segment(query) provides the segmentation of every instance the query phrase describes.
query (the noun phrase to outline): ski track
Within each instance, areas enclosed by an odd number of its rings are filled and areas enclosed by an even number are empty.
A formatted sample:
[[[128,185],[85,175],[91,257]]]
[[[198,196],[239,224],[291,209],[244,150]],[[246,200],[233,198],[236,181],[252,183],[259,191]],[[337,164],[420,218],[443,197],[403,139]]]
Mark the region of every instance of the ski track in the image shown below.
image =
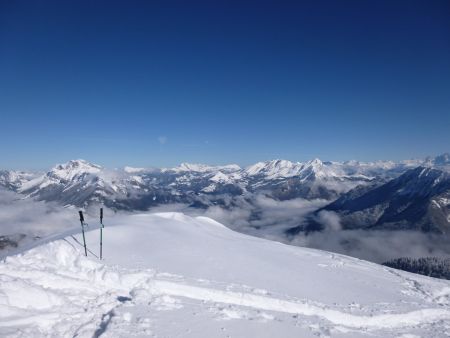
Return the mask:
[[[242,293],[203,288],[176,283],[154,280],[152,284],[154,292],[164,294],[183,297],[205,301],[223,303],[254,308],[263,310],[280,312],[310,316],[316,316],[321,317],[334,324],[355,328],[379,329],[386,328],[397,328],[414,325],[431,323],[440,320],[450,320],[450,311],[439,309],[425,309],[406,313],[370,316],[358,316],[326,308],[325,306],[321,307],[304,303],[288,301],[280,299],[267,297],[246,293]]]
[[[215,286],[214,282],[203,280],[196,281],[199,285],[189,285],[180,276],[160,273],[150,270],[134,270],[105,265],[91,258],[86,258],[79,254],[79,250],[68,241],[60,240],[17,256],[8,257],[0,265],[0,335],[13,337],[50,336],[98,337],[107,330],[110,323],[115,321],[115,310],[127,303],[161,302],[160,310],[176,309],[183,306],[183,302],[173,298],[189,299],[211,303],[219,303],[252,309],[277,312],[309,317],[318,317],[336,327],[363,330],[380,330],[422,326],[442,321],[450,321],[450,311],[445,307],[431,307],[404,313],[381,313],[370,315],[357,315],[337,310],[313,301],[276,298],[268,296],[266,290],[255,289],[251,292],[229,291],[236,288],[236,284],[223,289],[203,286]],[[430,305],[435,297],[449,296],[450,290],[435,291],[435,296],[421,291],[422,297],[429,297]],[[231,318],[240,318],[240,314],[232,310],[223,310],[222,314]],[[144,323],[142,329],[146,332],[148,323]],[[405,283],[411,284],[412,280],[404,278]],[[414,281],[414,287],[417,288],[418,281]],[[249,286],[242,286],[247,291]]]

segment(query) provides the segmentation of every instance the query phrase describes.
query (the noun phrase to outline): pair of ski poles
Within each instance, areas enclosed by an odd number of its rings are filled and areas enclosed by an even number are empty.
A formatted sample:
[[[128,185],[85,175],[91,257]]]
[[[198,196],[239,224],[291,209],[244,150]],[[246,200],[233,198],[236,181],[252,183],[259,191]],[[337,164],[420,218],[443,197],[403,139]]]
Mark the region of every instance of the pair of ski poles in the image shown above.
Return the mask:
[[[82,211],[79,211],[80,221],[82,229],[83,242],[85,254],[86,257],[87,255],[87,247],[85,237],[85,230],[84,232],[85,226],[89,225],[85,222],[84,218],[83,213]],[[102,234],[104,226],[103,221],[103,208],[100,208],[100,259],[102,259]]]

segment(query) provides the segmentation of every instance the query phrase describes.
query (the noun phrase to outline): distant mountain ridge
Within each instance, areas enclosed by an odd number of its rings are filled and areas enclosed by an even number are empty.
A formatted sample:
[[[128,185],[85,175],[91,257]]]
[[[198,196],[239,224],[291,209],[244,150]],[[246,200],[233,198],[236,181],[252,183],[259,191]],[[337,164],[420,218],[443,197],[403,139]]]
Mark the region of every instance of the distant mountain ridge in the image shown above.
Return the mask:
[[[450,157],[448,153],[432,158],[397,162],[381,161],[367,163],[354,161],[340,162],[324,162],[319,159],[303,162],[293,162],[285,160],[275,160],[259,163],[243,168],[236,165],[215,166],[185,163],[173,168],[138,168],[126,167],[122,169],[110,170],[83,160],[74,160],[56,166],[46,173],[39,174],[11,171],[0,171],[0,186],[18,193],[25,198],[57,202],[64,206],[87,207],[98,203],[117,210],[145,210],[154,206],[176,203],[184,204],[196,208],[207,208],[213,206],[232,208],[252,204],[255,196],[262,195],[274,200],[283,201],[298,198],[309,200],[321,199],[331,201],[323,210],[336,212],[341,217],[344,228],[363,228],[386,229],[413,228],[425,231],[447,231],[448,216]],[[301,231],[305,228],[301,225],[297,229]],[[313,224],[312,228],[321,228]]]
[[[336,213],[339,217],[342,229],[393,230],[417,230],[425,232],[450,233],[450,172],[444,167],[420,167],[408,170],[400,176],[380,185],[375,185],[360,186],[347,192],[330,204],[316,211],[316,215],[323,211]],[[295,228],[288,230],[289,234],[295,234],[301,231],[319,230],[323,227],[314,216],[309,218],[308,222]]]
[[[40,200],[51,200],[80,207],[95,203],[102,203],[116,209],[134,209],[133,202],[137,209],[144,209],[154,205],[177,202],[184,203],[198,203],[207,205],[219,195],[245,196],[256,193],[264,193],[275,199],[286,200],[299,197],[309,199],[324,199],[333,200],[359,185],[382,183],[398,176],[408,169],[421,165],[448,165],[450,161],[447,153],[434,158],[399,162],[385,161],[366,163],[353,161],[343,162],[326,162],[316,159],[306,162],[293,162],[285,160],[275,160],[259,163],[243,168],[236,165],[214,166],[184,163],[175,168],[136,168],[126,167],[120,170],[109,170],[83,160],[74,160],[56,166],[46,173],[41,175],[12,171],[0,171],[0,186]]]

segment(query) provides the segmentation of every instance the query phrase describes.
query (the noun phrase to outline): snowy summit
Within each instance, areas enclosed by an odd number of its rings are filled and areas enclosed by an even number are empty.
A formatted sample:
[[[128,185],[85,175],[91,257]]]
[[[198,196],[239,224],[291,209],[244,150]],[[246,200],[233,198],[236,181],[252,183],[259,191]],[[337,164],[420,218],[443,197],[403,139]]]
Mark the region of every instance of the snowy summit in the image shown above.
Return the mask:
[[[180,213],[159,213],[116,217],[108,221],[104,233],[104,260],[98,260],[98,228],[87,232],[88,257],[84,256],[81,235],[74,229],[47,243],[43,242],[27,251],[5,258],[0,264],[0,336],[8,337],[217,337],[446,337],[450,331],[450,282],[411,274],[345,256],[327,252],[290,246],[237,233],[208,218],[202,217],[191,218]]]

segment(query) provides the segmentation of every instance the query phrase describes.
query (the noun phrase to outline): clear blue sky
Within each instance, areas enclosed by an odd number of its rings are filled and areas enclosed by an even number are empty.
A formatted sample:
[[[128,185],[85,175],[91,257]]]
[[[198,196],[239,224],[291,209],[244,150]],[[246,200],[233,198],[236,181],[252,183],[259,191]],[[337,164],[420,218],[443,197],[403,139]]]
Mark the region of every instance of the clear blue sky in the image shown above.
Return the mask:
[[[43,168],[75,158],[82,158],[110,167],[126,165],[143,166],[170,166],[184,161],[216,164],[232,162],[245,165],[256,161],[278,158],[305,160],[317,157],[327,160],[347,160],[403,159],[450,151],[450,1],[440,1],[221,1],[20,1],[0,1],[0,168]]]

